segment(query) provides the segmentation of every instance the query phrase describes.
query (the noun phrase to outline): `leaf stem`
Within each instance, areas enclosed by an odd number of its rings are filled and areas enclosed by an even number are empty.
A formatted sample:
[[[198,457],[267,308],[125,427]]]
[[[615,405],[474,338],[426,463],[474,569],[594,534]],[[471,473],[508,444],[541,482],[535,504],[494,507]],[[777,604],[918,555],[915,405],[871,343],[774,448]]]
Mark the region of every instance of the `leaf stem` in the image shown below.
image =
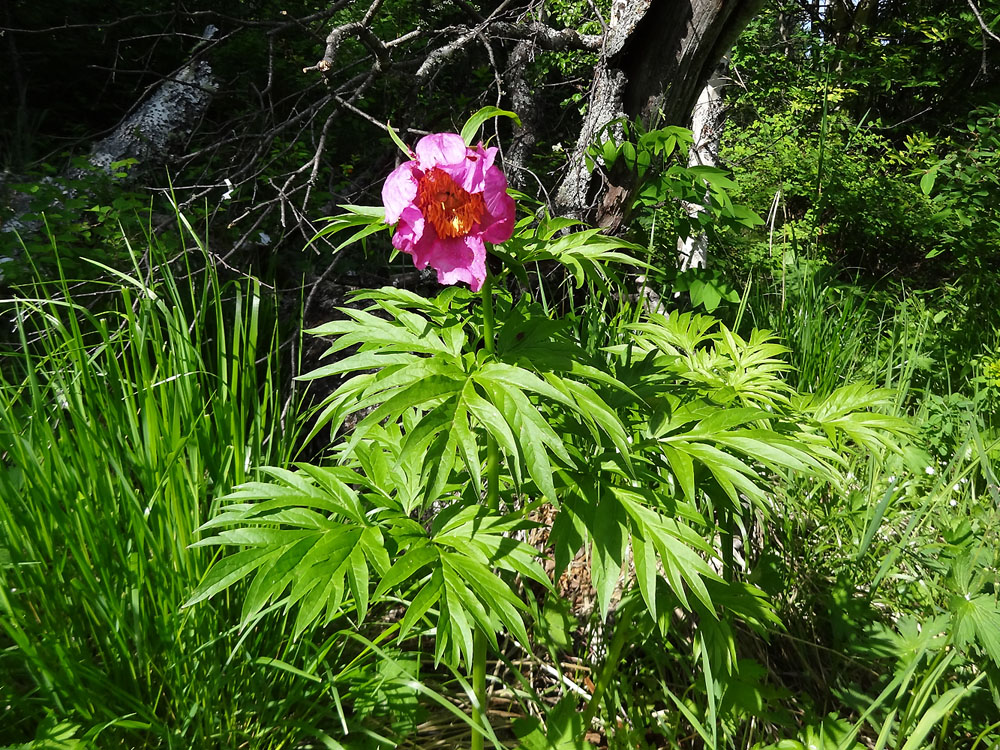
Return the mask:
[[[484,723],[484,719],[486,712],[486,651],[487,643],[485,635],[478,627],[474,633],[473,648],[472,683],[475,700],[472,711],[471,750],[484,750],[484,744],[485,736],[480,728]]]
[[[486,682],[486,660],[487,638],[480,628],[474,632],[473,651],[472,680],[473,691],[476,698],[472,713],[474,725],[471,736],[471,750],[483,750],[485,737],[477,727],[484,726],[487,705]],[[499,449],[495,439],[487,431],[486,495],[485,502],[488,509],[496,511],[499,507]],[[495,354],[495,323],[493,309],[492,286],[492,277],[487,270],[487,276],[482,287],[483,332],[484,346],[487,353],[491,355]]]
[[[719,520],[720,530],[720,541],[723,560],[723,577],[725,581],[731,583],[734,579],[734,543],[735,545],[733,511],[727,508],[720,510],[720,516]]]
[[[487,353],[491,355],[495,354],[495,335],[494,333],[495,325],[493,305],[492,282],[492,275],[487,268],[486,277],[481,288],[483,320],[483,333],[484,347]]]
[[[625,612],[620,609],[614,614],[614,633],[606,654],[605,662],[596,682],[592,696],[584,711],[582,721],[582,731],[584,735],[589,731],[591,724],[597,713],[603,700],[604,695],[616,671],[622,649],[624,645],[629,628]]]

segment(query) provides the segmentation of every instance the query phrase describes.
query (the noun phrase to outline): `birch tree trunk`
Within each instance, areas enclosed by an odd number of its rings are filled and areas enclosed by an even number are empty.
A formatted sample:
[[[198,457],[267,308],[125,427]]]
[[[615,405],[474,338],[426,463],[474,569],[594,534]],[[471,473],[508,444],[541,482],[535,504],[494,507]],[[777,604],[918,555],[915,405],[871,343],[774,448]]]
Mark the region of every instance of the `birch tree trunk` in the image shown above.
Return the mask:
[[[127,158],[137,160],[136,168],[129,171],[121,184],[130,184],[150,175],[167,163],[177,149],[197,126],[207,110],[218,85],[216,78],[207,62],[199,61],[187,65],[160,85],[144,100],[110,134],[93,145],[88,158],[90,168],[110,174],[114,171],[112,165]],[[38,233],[45,226],[42,219],[24,219],[25,214],[33,214],[30,194],[16,193],[12,199],[14,214],[0,225],[0,232],[15,232],[22,236]],[[57,186],[66,198],[74,197],[77,191],[70,183],[86,178],[90,169],[72,167],[56,177],[47,177],[43,181]],[[208,40],[218,31],[213,25],[205,29],[203,39]],[[0,258],[0,266],[5,261],[10,262],[12,258]],[[0,282],[4,275],[0,269]]]
[[[618,117],[641,121],[646,128],[688,124],[700,91],[747,22],[761,6],[764,0],[615,0],[594,77],[588,109],[567,170],[556,194],[556,209],[561,213],[594,222],[613,233],[625,223],[635,186],[626,172],[613,170],[601,183],[585,167],[584,154],[602,128]]]
[[[725,109],[723,99],[723,89],[729,79],[725,75],[728,64],[728,55],[719,64],[701,92],[692,113],[693,144],[689,152],[689,166],[717,166],[720,141],[725,117]],[[707,261],[708,238],[705,232],[699,232],[692,236],[678,240],[678,265],[680,272],[693,268],[705,268]],[[686,203],[683,207],[693,220],[706,209],[704,204]]]

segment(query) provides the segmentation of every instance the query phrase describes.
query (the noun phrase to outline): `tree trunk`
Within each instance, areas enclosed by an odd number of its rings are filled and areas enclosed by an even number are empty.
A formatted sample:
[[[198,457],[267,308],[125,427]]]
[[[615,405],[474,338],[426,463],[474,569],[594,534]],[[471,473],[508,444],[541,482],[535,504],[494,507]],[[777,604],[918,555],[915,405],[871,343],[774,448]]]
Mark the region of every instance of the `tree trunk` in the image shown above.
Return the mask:
[[[648,128],[688,124],[697,97],[716,65],[730,47],[739,33],[762,4],[763,0],[615,0],[607,34],[596,69],[589,106],[569,167],[556,196],[556,207],[561,213],[593,221],[614,233],[624,223],[635,186],[627,173],[612,173],[602,191],[586,168],[583,156],[599,131],[616,117],[639,120]]]
[[[717,166],[720,141],[725,119],[725,108],[723,100],[723,89],[727,82],[726,71],[729,58],[724,56],[703,89],[693,110],[691,127],[694,139],[689,155],[689,166]],[[678,240],[678,267],[682,272],[692,268],[705,268],[707,260],[708,236],[702,231],[692,236]],[[693,218],[705,210],[705,204],[685,203],[685,211]]]
[[[77,194],[70,181],[85,179],[92,169],[110,174],[115,171],[111,165],[126,159],[134,159],[139,163],[122,180],[120,184],[130,184],[150,175],[167,163],[176,149],[199,123],[207,108],[217,87],[217,81],[208,63],[201,61],[186,65],[174,76],[164,82],[106,137],[94,144],[88,158],[90,168],[71,167],[59,176],[43,178],[42,182],[57,185],[64,196],[69,199]],[[45,225],[43,219],[23,217],[36,214],[30,193],[15,192],[11,199],[13,215],[0,224],[0,233],[15,232],[23,237],[41,231]],[[217,30],[213,25],[205,29],[205,39],[209,39]],[[13,259],[0,257],[0,266]],[[0,175],[0,189],[6,179]],[[4,276],[0,269],[0,282]],[[59,208],[57,203],[49,208]]]

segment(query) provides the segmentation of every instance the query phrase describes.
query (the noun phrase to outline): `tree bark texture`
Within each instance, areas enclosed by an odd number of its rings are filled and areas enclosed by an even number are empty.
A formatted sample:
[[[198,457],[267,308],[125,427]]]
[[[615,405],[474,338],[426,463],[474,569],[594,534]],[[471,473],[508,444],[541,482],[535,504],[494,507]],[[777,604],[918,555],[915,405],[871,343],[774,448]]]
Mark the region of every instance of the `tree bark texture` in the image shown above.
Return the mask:
[[[725,107],[723,99],[723,88],[727,83],[726,70],[729,58],[724,56],[703,88],[693,109],[691,128],[694,139],[689,155],[688,166],[717,166],[721,136],[725,121]],[[689,237],[678,239],[678,268],[683,271],[693,268],[704,268],[707,263],[708,237],[705,232],[701,231]],[[705,210],[705,204],[685,203],[684,209],[693,219]]]
[[[161,84],[145,101],[108,136],[92,146],[89,162],[92,166],[110,172],[112,163],[125,159],[136,159],[145,173],[164,164],[203,117],[217,87],[217,82],[208,63],[201,61],[184,67],[177,75]],[[70,177],[80,177],[84,172],[76,171]]]
[[[588,110],[568,169],[559,188],[556,199],[557,209],[564,214],[593,221],[614,233],[624,222],[635,186],[626,172],[607,174],[605,184],[599,185],[585,167],[583,155],[603,127],[616,118],[639,120],[647,128],[689,124],[692,111],[698,96],[719,60],[724,56],[746,24],[763,4],[761,0],[614,0],[608,29],[595,73]]]

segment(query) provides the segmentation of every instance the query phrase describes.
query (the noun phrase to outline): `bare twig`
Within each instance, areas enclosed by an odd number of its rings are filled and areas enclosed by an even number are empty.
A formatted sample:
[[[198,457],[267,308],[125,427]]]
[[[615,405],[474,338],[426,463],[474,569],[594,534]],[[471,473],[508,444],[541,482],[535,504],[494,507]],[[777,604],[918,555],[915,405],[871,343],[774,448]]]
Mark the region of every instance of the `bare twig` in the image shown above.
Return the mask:
[[[511,39],[528,40],[536,44],[539,48],[552,51],[571,49],[594,51],[600,50],[604,39],[604,34],[582,34],[574,29],[556,29],[541,22],[521,23],[513,23],[499,21],[489,24],[491,31]]]
[[[325,50],[323,58],[314,65],[303,68],[303,72],[308,72],[316,70],[326,74],[331,70],[339,48],[344,39],[355,34],[376,58],[375,69],[381,71],[385,66],[388,60],[388,50],[383,42],[362,22],[352,22],[334,28],[327,37]]]
[[[995,41],[1000,42],[1000,37],[991,30],[986,23],[974,2],[974,0],[966,0],[969,6],[981,27],[983,32]]]
[[[374,0],[362,20],[362,25],[366,27],[370,24],[372,20],[383,4],[384,0]]]
[[[315,13],[311,15],[299,18],[294,18],[288,22],[275,26],[267,32],[269,36],[277,35],[291,28],[304,26],[306,24],[330,18],[349,4],[354,0],[338,0],[333,3],[326,10]]]
[[[417,71],[416,76],[418,82],[423,81],[446,62],[448,58],[455,54],[480,34],[480,27],[475,27],[451,42],[431,52]]]

